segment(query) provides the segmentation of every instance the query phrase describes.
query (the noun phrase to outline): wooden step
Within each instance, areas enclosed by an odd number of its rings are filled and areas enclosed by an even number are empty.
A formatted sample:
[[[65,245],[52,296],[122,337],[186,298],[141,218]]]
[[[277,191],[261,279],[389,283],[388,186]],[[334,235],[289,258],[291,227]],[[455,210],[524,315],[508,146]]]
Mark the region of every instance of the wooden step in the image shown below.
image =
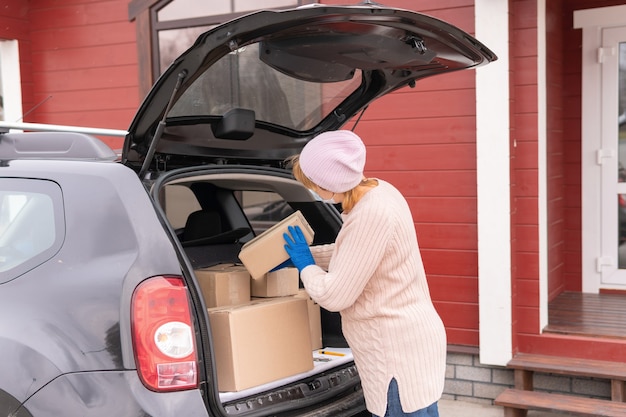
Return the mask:
[[[514,389],[507,389],[500,394],[495,400],[495,404],[504,407],[504,417],[525,417],[528,409],[560,412],[568,412],[583,416],[620,417],[626,416],[626,403],[597,399],[587,398],[569,395]]]
[[[520,353],[515,356],[507,365],[508,368],[563,375],[580,376],[608,379],[614,379],[626,381],[626,363],[596,360],[562,357]]]
[[[525,417],[528,409],[567,412],[585,416],[626,416],[626,365],[618,362],[529,354],[518,354],[506,365],[510,369],[514,369],[515,389],[507,389],[496,398],[495,403],[504,407],[505,417]],[[611,399],[602,399],[586,398],[580,396],[533,391],[533,376],[535,372],[562,375],[576,377],[586,377],[611,380]]]

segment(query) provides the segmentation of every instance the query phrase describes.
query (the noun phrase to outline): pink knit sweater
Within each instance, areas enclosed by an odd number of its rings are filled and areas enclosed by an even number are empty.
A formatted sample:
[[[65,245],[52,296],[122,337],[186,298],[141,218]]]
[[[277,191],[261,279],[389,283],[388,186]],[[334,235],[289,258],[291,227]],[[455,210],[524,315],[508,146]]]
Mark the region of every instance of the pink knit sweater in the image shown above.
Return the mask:
[[[379,180],[379,185],[366,193],[350,212],[342,215],[344,222],[334,244],[311,247],[317,264],[306,267],[300,275],[308,294],[325,309],[341,312],[344,335],[352,351],[361,379],[368,411],[378,416],[384,416],[386,409],[388,385],[392,378],[396,378],[404,412],[413,412],[438,401],[443,391],[446,361],[446,336],[443,324],[432,303],[417,241],[413,220],[407,202],[398,190],[387,182]]]

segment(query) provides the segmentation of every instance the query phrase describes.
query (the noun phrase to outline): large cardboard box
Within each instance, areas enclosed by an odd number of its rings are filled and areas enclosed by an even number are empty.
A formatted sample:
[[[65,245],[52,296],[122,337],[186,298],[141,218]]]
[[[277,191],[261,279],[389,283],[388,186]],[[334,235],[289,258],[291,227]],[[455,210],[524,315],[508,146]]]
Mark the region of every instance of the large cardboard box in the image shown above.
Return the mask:
[[[312,351],[320,349],[323,347],[322,339],[321,318],[321,312],[320,307],[308,294],[305,289],[300,289],[295,297],[304,299],[307,301],[309,325],[311,344],[311,349]]]
[[[215,359],[219,391],[239,391],[304,372],[313,369],[313,359],[308,322],[307,300],[291,296],[278,298],[254,299],[249,304],[208,310],[214,345]]]
[[[253,239],[243,245],[239,254],[239,258],[250,273],[253,279],[259,279],[266,273],[287,260],[289,256],[284,248],[285,242],[283,234],[288,232],[288,226],[300,226],[306,239],[309,244],[313,242],[314,232],[300,211],[296,211],[291,215],[284,219]]]
[[[261,278],[250,280],[250,293],[252,297],[277,297],[294,295],[298,293],[299,289],[299,273],[297,268],[293,267],[286,267],[275,271],[271,271],[265,274]]]
[[[220,264],[208,268],[198,269],[194,271],[201,289],[206,304],[208,308],[234,305],[247,303],[251,300],[250,289],[251,276],[245,267],[241,265],[227,264]]]

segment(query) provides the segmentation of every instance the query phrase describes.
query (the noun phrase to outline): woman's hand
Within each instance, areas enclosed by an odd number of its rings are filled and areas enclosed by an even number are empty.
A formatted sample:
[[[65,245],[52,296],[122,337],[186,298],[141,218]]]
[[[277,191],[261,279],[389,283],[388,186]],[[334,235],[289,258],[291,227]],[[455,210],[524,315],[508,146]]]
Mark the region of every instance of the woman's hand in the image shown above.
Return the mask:
[[[305,267],[315,264],[312,254],[301,229],[299,226],[289,226],[288,229],[289,233],[284,233],[283,236],[286,243],[284,247],[295,267],[301,272]]]

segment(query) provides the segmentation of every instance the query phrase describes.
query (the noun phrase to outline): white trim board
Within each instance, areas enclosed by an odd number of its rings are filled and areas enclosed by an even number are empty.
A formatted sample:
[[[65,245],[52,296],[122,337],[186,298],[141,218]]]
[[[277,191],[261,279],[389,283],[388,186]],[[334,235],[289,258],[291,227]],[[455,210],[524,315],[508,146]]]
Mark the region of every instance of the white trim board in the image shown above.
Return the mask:
[[[4,120],[17,121],[21,121],[23,116],[22,109],[21,78],[20,73],[18,40],[0,40],[0,76],[2,80],[2,88],[0,93],[3,97],[4,111]]]
[[[537,0],[537,7],[537,111],[537,124],[538,192],[539,266],[539,332],[548,325],[548,215],[547,174],[547,48],[546,0]]]
[[[574,28],[604,27],[623,26],[626,22],[626,5],[615,6],[598,8],[581,10],[574,11],[574,16],[573,23]]]
[[[497,0],[475,0],[475,18],[476,38],[492,50],[498,57],[497,61],[476,69],[477,166],[478,252],[479,306],[479,343],[480,363],[490,365],[506,365],[512,354],[511,256],[510,185],[510,155],[509,142],[510,138],[509,99],[509,29],[508,2]]]

